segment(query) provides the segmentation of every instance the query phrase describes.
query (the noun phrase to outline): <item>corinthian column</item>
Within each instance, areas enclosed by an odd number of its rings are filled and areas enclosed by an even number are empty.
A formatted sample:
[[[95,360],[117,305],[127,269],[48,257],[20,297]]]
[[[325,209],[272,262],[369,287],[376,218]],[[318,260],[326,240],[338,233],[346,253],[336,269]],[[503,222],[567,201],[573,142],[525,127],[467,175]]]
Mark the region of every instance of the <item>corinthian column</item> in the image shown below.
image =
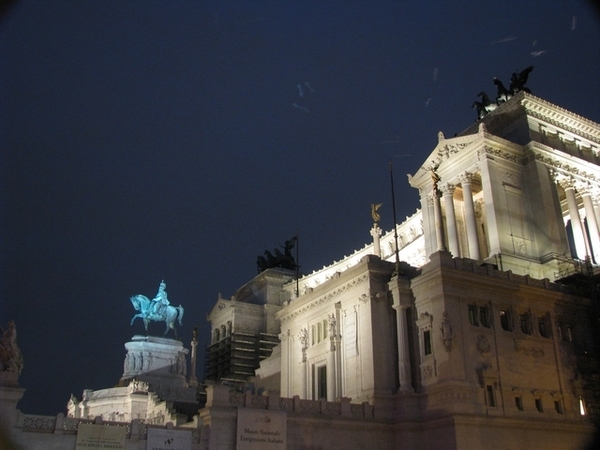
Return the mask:
[[[290,330],[286,330],[288,332],[279,334],[279,339],[281,342],[281,394],[282,397],[292,397],[291,392],[290,379],[291,375],[290,370],[290,364],[291,352],[290,346],[292,342],[290,334]]]
[[[576,198],[575,194],[574,179],[565,177],[557,179],[558,182],[565,192],[569,213],[575,245],[575,253],[577,258],[583,260],[587,254],[585,240]]]
[[[448,245],[450,253],[455,257],[460,257],[459,248],[459,244],[455,211],[454,208],[453,195],[455,190],[455,186],[448,183],[441,187],[444,199],[446,214],[446,228],[448,236]]]
[[[592,187],[588,184],[577,187],[582,197],[584,205],[592,249],[590,249],[597,264],[600,260],[600,236],[592,198]]]
[[[396,276],[389,282],[389,287],[392,294],[393,302],[392,307],[396,310],[397,332],[399,390],[403,392],[413,392],[412,384],[408,329],[407,323],[407,311],[412,303],[413,299],[409,280]]]
[[[464,210],[469,252],[469,257],[474,260],[480,260],[480,254],[477,233],[476,215],[472,195],[471,183],[473,176],[472,174],[465,172],[460,177],[460,181],[463,191]]]
[[[326,374],[327,380],[327,401],[334,402],[336,397],[336,373],[337,369],[336,364],[336,346],[337,324],[335,314],[328,315],[330,342],[330,348],[327,357],[327,370]]]
[[[438,175],[435,171],[435,169],[431,170],[432,177],[433,187],[431,195],[433,199],[434,213],[435,227],[437,247],[437,251],[445,251],[446,249],[444,236],[443,223],[440,199],[441,195],[437,185],[440,179]]]

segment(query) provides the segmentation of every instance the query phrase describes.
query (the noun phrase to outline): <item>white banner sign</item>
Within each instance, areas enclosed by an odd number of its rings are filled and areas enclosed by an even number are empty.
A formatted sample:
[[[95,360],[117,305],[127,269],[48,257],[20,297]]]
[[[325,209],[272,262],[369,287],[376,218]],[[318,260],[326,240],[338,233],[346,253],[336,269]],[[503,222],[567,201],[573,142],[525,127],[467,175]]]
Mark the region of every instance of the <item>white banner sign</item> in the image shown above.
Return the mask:
[[[147,439],[146,450],[191,450],[191,446],[192,434],[191,430],[179,430],[147,427]]]
[[[287,417],[287,413],[283,411],[260,410],[247,408],[238,408],[237,433],[237,450],[286,450]]]
[[[75,450],[87,450],[91,449],[102,450],[125,450],[126,433],[127,431],[126,427],[88,424],[80,423],[78,429]]]

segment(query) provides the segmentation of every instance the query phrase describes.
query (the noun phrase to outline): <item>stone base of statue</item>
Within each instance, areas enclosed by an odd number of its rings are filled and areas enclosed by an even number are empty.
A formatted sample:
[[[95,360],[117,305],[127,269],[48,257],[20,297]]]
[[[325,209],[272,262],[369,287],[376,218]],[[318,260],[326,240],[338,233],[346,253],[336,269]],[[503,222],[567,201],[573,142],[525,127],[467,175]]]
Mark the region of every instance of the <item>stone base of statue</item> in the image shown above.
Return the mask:
[[[15,426],[18,417],[17,404],[22,397],[26,389],[20,387],[18,381],[19,372],[0,371],[0,433],[2,433],[2,429],[4,426],[8,430]]]
[[[134,418],[141,419],[150,424],[163,424],[169,422],[176,424],[188,422],[198,411],[197,389],[188,385],[186,378],[187,355],[189,351],[180,341],[150,336],[135,336],[124,345],[127,351],[124,366],[124,372],[117,387],[99,390],[84,389],[81,399],[72,396],[67,405],[69,417],[88,418],[102,416],[104,420],[119,421],[128,421]]]
[[[127,351],[124,365],[123,382],[134,379],[152,384],[186,387],[187,356],[189,352],[180,341],[164,338],[137,335],[124,345]]]

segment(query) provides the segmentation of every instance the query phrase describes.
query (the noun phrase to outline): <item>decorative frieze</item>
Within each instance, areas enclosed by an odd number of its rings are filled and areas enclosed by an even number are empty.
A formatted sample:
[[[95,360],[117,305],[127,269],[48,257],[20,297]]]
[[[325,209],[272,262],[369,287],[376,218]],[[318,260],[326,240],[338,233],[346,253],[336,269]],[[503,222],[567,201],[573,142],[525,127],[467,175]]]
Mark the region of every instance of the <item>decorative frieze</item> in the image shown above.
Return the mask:
[[[352,290],[369,280],[369,276],[365,274],[365,275],[358,277],[350,282],[308,303],[302,307],[281,318],[282,323],[295,318],[313,309],[331,301],[335,298],[343,294],[348,291]]]
[[[581,181],[591,181],[600,184],[600,178],[594,174],[583,170],[578,167],[573,166],[559,160],[548,155],[536,152],[534,156],[536,160],[541,162],[549,168],[555,182],[557,181],[556,176],[560,179],[567,177],[567,173],[571,178],[575,174]],[[536,147],[540,145],[536,143]]]
[[[503,182],[510,185],[515,187],[521,189],[521,183],[519,178],[516,174],[508,172],[505,172],[503,176]]]
[[[485,156],[491,156],[499,158],[517,163],[521,163],[523,158],[521,155],[516,154],[505,151],[486,145],[484,145],[478,150],[477,154],[479,159],[481,159]]]
[[[443,313],[443,318],[442,323],[440,328],[442,341],[446,350],[451,352],[453,337],[453,331],[452,326],[450,322],[448,313],[445,310]]]
[[[482,335],[478,335],[477,338],[476,343],[476,347],[477,349],[482,355],[491,351],[491,346],[486,336]]]
[[[306,328],[302,328],[299,333],[299,341],[301,345],[302,353],[302,361],[303,363],[307,361],[307,357],[306,353],[309,345],[309,338],[308,329]]]
[[[434,370],[433,366],[429,365],[425,365],[427,366],[422,367],[422,379],[424,380],[428,380],[434,377]]]
[[[525,345],[521,340],[515,338],[514,343],[516,352],[529,356],[533,356],[535,358],[539,358],[545,355],[543,348]]]
[[[590,140],[596,143],[600,143],[600,130],[597,125],[585,118],[577,115],[564,109],[532,96],[527,96],[521,102],[528,115],[554,126]]]

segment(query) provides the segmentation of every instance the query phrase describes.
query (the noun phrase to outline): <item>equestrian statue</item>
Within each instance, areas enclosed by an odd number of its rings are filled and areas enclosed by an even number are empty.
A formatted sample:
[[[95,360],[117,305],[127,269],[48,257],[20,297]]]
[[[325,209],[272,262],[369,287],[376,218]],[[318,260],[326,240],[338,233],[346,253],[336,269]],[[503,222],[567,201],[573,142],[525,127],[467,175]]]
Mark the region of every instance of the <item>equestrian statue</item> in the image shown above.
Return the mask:
[[[176,307],[170,305],[167,295],[164,279],[159,286],[158,292],[154,299],[150,300],[144,295],[138,294],[130,298],[135,310],[140,312],[132,317],[130,325],[132,325],[136,318],[141,318],[144,323],[146,334],[148,334],[148,325],[149,321],[166,322],[166,329],[162,337],[167,335],[169,328],[173,330],[176,340],[177,338],[177,330],[175,326],[176,319],[182,327],[182,319],[184,312],[184,308],[180,305]]]

